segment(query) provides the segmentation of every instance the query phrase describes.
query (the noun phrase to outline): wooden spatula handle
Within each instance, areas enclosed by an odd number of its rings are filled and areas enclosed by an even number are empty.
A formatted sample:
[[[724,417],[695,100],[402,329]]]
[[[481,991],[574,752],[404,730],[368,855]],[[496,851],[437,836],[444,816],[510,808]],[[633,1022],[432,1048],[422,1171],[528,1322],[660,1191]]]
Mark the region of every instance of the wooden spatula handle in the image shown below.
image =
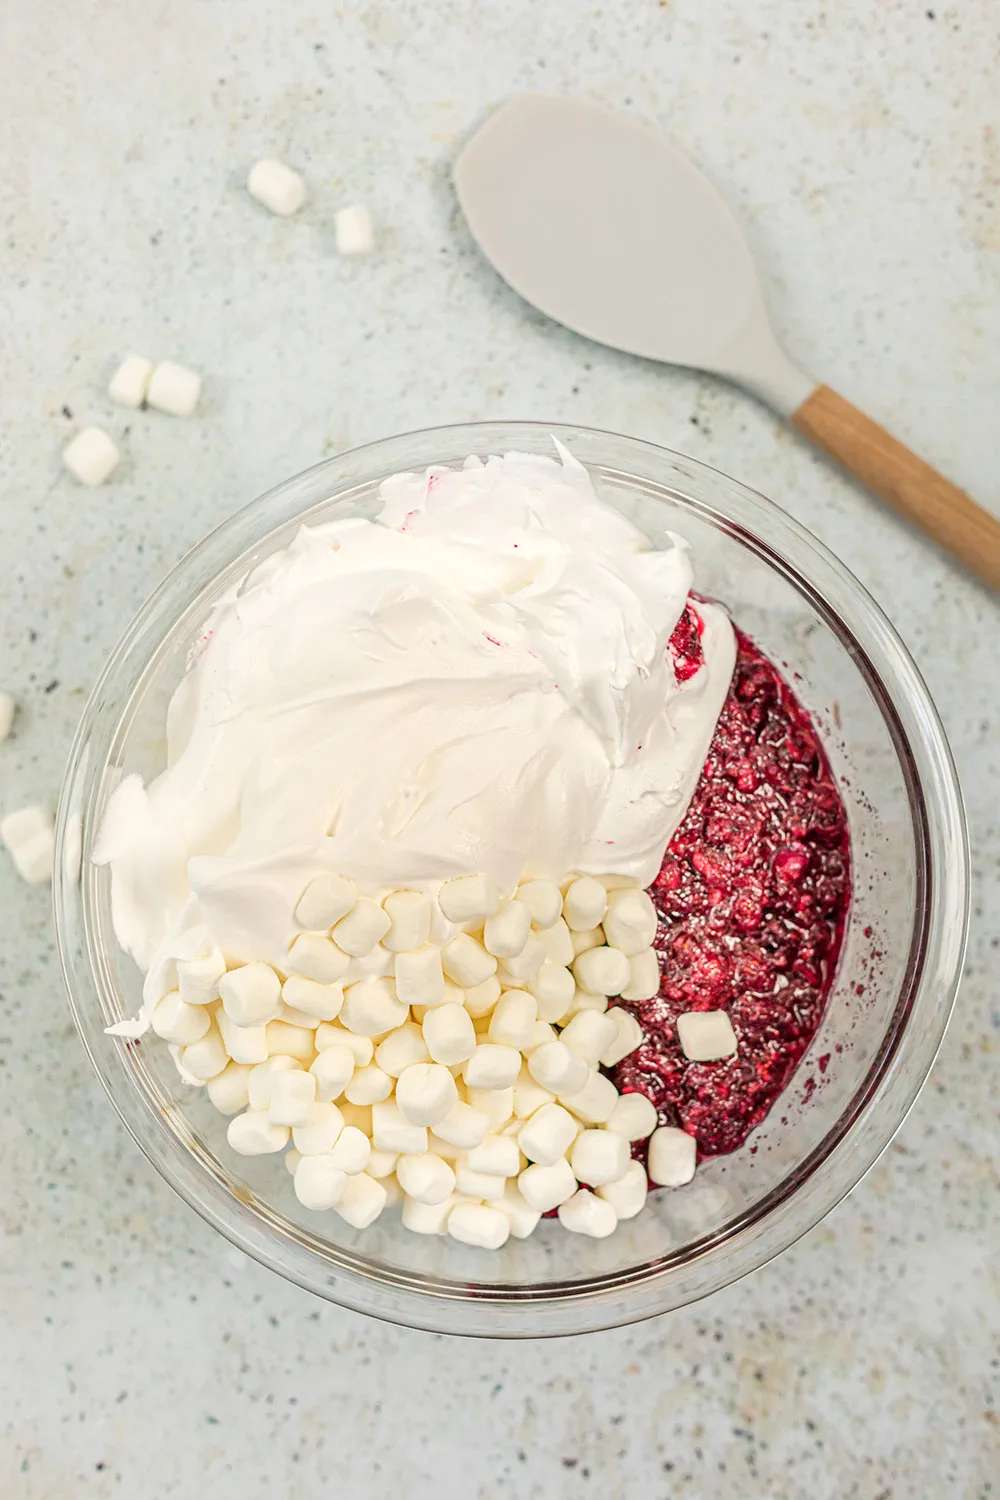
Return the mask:
[[[793,426],[821,448],[911,523],[923,530],[995,590],[1000,590],[1000,522],[881,427],[827,386],[819,384],[789,418]]]

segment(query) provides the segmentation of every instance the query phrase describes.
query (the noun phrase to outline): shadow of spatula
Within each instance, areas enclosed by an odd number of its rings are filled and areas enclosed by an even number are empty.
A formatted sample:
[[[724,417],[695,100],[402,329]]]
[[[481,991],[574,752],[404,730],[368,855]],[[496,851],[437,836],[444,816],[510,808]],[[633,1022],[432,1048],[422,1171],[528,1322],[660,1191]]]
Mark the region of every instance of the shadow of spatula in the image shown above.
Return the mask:
[[[499,109],[464,148],[454,170],[458,197],[475,239],[497,271],[519,294],[547,315],[588,338],[633,354],[708,371],[733,381],[766,402],[882,499],[950,551],[992,588],[1000,589],[1000,522],[839,395],[798,369],[779,346],[770,327],[755,268],[739,226],[714,188],[686,157],[651,131],[601,108],[569,100],[528,94]]]

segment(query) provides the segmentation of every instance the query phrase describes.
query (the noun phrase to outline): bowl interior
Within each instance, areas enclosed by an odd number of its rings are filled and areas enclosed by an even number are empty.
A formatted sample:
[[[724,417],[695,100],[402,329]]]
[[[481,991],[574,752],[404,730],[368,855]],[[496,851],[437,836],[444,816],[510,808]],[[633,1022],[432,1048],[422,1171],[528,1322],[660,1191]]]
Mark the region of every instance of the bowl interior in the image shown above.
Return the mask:
[[[289,1176],[275,1158],[240,1158],[225,1143],[225,1123],[203,1093],[180,1085],[164,1045],[151,1036],[131,1048],[103,1035],[103,1027],[139,1008],[141,976],[113,939],[108,871],[90,865],[88,854],[110,791],[128,771],[152,777],[164,766],[164,712],[206,611],[219,594],[306,522],[374,511],[379,479],[396,470],[514,447],[551,452],[550,428],[521,426],[426,433],[346,456],[301,476],[232,519],[181,564],[133,625],[98,686],[75,747],[60,822],[63,862],[57,897],[63,958],[74,1008],[87,1046],[126,1123],[177,1188],[239,1244],[296,1280],[338,1300],[393,1318],[459,1331],[536,1333],[570,1331],[669,1308],[711,1289],[784,1247],[848,1189],[884,1145],[922,1080],[943,1030],[960,958],[965,894],[961,817],[943,739],[934,765],[914,738],[914,706],[931,740],[940,735],[932,710],[893,674],[909,659],[853,581],[766,501],[710,470],[645,445],[569,429],[557,433],[590,468],[599,491],[658,544],[673,530],[692,544],[698,590],[724,601],[738,623],[785,673],[816,722],[842,789],[851,824],[854,894],[844,951],[823,1024],[785,1094],[740,1152],[704,1163],[688,1187],[651,1194],[646,1211],[600,1243],[567,1234],[558,1223],[544,1223],[533,1237],[491,1254],[403,1231],[395,1209],[368,1230],[356,1233],[333,1213],[314,1215],[297,1204]],[[934,904],[942,898],[935,855],[957,861],[959,887],[950,894],[957,948],[938,952]],[[918,1062],[899,1055],[915,1006],[926,1005],[927,953],[933,937],[938,980]],[[928,777],[938,804],[946,782],[945,837],[939,807],[928,808]],[[902,1076],[887,1107],[883,1097],[895,1072]]]

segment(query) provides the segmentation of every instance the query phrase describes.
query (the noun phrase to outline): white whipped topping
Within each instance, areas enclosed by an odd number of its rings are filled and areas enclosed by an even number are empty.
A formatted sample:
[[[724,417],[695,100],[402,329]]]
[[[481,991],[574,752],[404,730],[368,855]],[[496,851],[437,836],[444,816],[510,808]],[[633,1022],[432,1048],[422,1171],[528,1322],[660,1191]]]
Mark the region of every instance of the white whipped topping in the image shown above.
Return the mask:
[[[442,879],[480,871],[508,890],[526,873],[557,880],[573,870],[653,879],[696,785],[735,664],[734,632],[723,610],[699,603],[706,665],[678,686],[666,647],[693,583],[690,554],[681,538],[662,551],[595,493],[588,472],[560,446],[560,461],[517,453],[385,480],[378,520],[346,519],[306,528],[225,596],[212,611],[168,711],[168,767],[148,785],[128,775],[109,800],[93,859],[111,866],[113,919],[118,940],[147,973],[146,1009],[173,983],[173,960],[219,947],[230,960],[266,960],[280,969],[296,931],[293,910],[307,882],[324,869],[351,877],[362,890],[434,889]]]

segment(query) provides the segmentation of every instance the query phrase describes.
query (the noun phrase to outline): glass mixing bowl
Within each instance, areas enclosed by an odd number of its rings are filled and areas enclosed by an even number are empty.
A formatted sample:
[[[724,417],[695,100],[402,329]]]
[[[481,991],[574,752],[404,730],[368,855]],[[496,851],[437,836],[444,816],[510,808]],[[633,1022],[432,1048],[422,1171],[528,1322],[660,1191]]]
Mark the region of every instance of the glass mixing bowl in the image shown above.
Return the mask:
[[[452,1333],[523,1337],[575,1333],[640,1320],[698,1299],[766,1262],[808,1230],[852,1188],[882,1152],[914,1101],[940,1045],[959,979],[968,917],[967,847],[959,787],[942,727],[915,666],[883,614],[849,573],[803,529],[767,499],[700,463],[643,442],[588,429],[529,423],[483,423],[401,435],[336,457],[281,485],[226,521],[181,561],[129,626],[95,687],[72,748],[60,807],[54,888],[59,952],[73,1013],[88,1054],[128,1130],[168,1182],[233,1244],[295,1282],[335,1302],[396,1322]],[[742,1150],[704,1163],[688,1187],[653,1193],[644,1211],[604,1241],[587,1240],[545,1220],[533,1236],[492,1253],[404,1231],[394,1210],[364,1232],[301,1208],[279,1159],[237,1157],[225,1142],[225,1122],[201,1091],[180,1084],[165,1045],[151,1036],[135,1047],[105,1035],[105,1027],[139,1009],[141,976],[113,938],[108,870],[91,864],[89,852],[110,792],[126,772],[153,776],[164,765],[164,712],[207,611],[222,592],[308,522],[374,511],[379,481],[395,472],[512,450],[551,453],[555,435],[590,469],[598,490],[658,544],[673,529],[692,543],[698,589],[727,603],[737,621],[786,673],[814,717],[847,802],[853,848],[854,900],[843,955],[824,1021],[784,1096]]]

